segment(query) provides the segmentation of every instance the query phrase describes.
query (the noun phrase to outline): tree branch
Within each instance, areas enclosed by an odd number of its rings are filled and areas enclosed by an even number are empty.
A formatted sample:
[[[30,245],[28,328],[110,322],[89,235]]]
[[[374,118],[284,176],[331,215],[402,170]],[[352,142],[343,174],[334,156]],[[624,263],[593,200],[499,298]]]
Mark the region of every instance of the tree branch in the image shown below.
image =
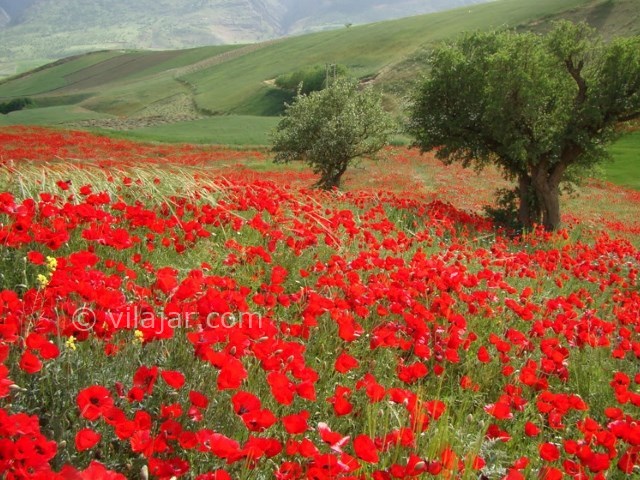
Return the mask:
[[[578,87],[578,92],[575,99],[576,106],[581,105],[585,102],[587,94],[587,87],[585,79],[581,75],[582,70],[584,66],[584,62],[585,61],[581,60],[576,67],[572,59],[568,58],[564,62],[568,72],[572,77],[576,83]]]
[[[549,166],[547,170],[548,180],[549,185],[556,187],[561,181],[565,171],[572,164],[584,153],[584,149],[572,142],[563,148],[560,157],[560,161]]]

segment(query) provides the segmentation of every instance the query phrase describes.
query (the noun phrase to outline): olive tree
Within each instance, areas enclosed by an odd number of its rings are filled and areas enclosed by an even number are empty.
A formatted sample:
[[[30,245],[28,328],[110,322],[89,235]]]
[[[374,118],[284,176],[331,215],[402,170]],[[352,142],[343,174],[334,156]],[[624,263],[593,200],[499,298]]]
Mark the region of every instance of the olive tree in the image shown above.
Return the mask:
[[[334,83],[321,91],[298,95],[292,104],[287,105],[285,113],[272,135],[272,150],[275,154],[274,162],[285,163],[297,160],[305,161],[320,178],[315,186],[327,190],[339,187],[342,176],[351,162],[358,157],[374,155],[387,144],[395,123],[382,107],[381,96],[369,88],[361,90],[355,81],[347,79],[337,79]]]
[[[447,163],[459,161],[465,166],[481,168],[489,164],[496,164],[508,179],[517,181],[516,193],[519,200],[518,218],[524,229],[540,223],[548,230],[559,229],[561,183],[569,175],[578,175],[607,157],[606,145],[616,138],[618,123],[640,117],[640,37],[620,38],[605,44],[588,25],[557,22],[551,31],[545,35],[511,32],[473,33],[435,50],[430,57],[428,73],[417,89],[409,116],[409,131],[422,151],[437,149],[437,156]]]

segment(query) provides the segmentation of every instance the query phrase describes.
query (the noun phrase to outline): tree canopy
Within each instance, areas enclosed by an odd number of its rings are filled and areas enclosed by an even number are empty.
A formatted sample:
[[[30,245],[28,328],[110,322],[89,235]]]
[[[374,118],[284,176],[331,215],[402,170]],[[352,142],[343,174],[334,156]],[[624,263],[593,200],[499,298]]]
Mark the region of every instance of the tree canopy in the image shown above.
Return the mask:
[[[328,65],[317,65],[310,67],[303,68],[291,73],[279,75],[275,80],[275,85],[280,88],[291,92],[295,94],[299,93],[308,94],[315,91],[319,91],[326,87],[328,80],[334,80],[339,77],[343,77],[347,75],[348,70],[344,65],[334,64]]]
[[[316,186],[325,189],[339,188],[341,179],[351,161],[359,157],[373,155],[388,143],[388,139],[394,129],[394,123],[389,115],[383,109],[381,103],[381,95],[368,88],[360,90],[356,81],[343,78],[339,78],[324,90],[296,97],[293,103],[287,106],[285,113],[272,136],[272,151],[276,154],[274,159],[275,163],[285,163],[296,160],[303,160],[312,167],[315,174],[321,175]]]
[[[640,37],[621,38],[605,44],[588,25],[563,21],[555,24],[553,30],[544,35],[512,32],[473,33],[435,50],[430,57],[428,73],[416,91],[410,111],[409,132],[415,137],[415,145],[426,151],[437,148],[437,156],[445,162],[460,162],[465,166],[481,168],[491,163],[497,165],[508,179],[518,180],[519,221],[526,229],[539,222],[552,231],[560,226],[560,185],[569,173],[577,174],[607,158],[606,145],[616,137],[618,123],[640,117]]]
[[[0,114],[7,114],[16,111],[21,110],[33,104],[32,99],[25,97],[19,97],[6,102],[0,103]]]

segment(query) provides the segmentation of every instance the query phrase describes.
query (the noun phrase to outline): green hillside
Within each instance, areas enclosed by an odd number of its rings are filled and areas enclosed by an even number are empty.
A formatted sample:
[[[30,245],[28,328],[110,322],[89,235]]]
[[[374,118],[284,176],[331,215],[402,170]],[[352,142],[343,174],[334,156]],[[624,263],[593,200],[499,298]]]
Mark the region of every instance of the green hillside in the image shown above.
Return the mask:
[[[600,28],[605,36],[640,33],[640,11],[635,0],[498,0],[489,3],[443,12],[242,46],[216,46],[177,51],[105,51],[68,58],[0,83],[0,103],[19,97],[29,97],[34,105],[28,109],[0,116],[0,125],[31,123],[126,131],[138,138],[163,140],[170,129],[172,141],[206,141],[207,124],[221,136],[208,139],[213,143],[252,143],[265,137],[266,130],[256,136],[255,130],[272,126],[276,120],[257,121],[256,117],[273,117],[281,112],[288,95],[274,87],[272,80],[277,76],[307,66],[329,63],[345,64],[352,74],[384,91],[389,108],[399,111],[405,94],[422,71],[425,53],[438,42],[469,30],[511,27],[545,29],[553,19],[564,18],[588,21]],[[242,131],[251,132],[250,138],[243,138]]]
[[[195,98],[199,105],[214,112],[251,113],[262,113],[255,110],[258,98],[264,98],[268,93],[270,87],[263,82],[300,67],[328,62],[345,64],[355,76],[362,78],[378,75],[378,85],[393,89],[393,82],[386,82],[386,72],[393,71],[396,65],[402,64],[415,53],[438,42],[467,30],[499,28],[506,25],[515,26],[578,5],[586,4],[584,0],[570,0],[562,2],[547,0],[532,2],[525,0],[504,0],[425,16],[413,17],[393,22],[384,22],[353,28],[305,36],[277,43],[267,49],[235,59],[222,66],[201,71],[185,77],[196,89]]]
[[[626,135],[614,144],[610,150],[614,159],[613,163],[604,165],[605,171],[604,179],[613,183],[640,190],[640,130]]]
[[[128,0],[0,0],[0,77],[24,71],[25,61],[40,61],[39,65],[64,57],[96,50],[115,49],[180,49],[206,45],[252,43],[289,35],[314,32],[340,28],[347,24],[363,24],[440,11],[492,0],[360,0],[338,1],[292,0]]]

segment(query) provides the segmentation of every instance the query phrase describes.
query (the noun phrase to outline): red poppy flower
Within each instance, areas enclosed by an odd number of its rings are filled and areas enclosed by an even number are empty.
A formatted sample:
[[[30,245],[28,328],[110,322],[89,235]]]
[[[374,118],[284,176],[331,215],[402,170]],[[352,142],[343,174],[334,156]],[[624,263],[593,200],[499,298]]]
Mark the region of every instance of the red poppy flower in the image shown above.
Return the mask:
[[[342,352],[337,358],[335,362],[335,370],[341,373],[345,373],[359,366],[359,362],[353,357],[345,352]]]
[[[240,387],[248,375],[241,361],[233,357],[229,357],[223,366],[219,373],[217,381],[217,387],[219,390],[236,389]]]
[[[563,480],[565,477],[563,473],[560,469],[550,467],[542,468],[539,478],[542,480]]]
[[[493,439],[498,440],[503,442],[507,442],[511,440],[511,437],[507,431],[501,429],[498,425],[494,424],[490,424],[485,435],[489,439]]]
[[[238,391],[232,398],[232,402],[235,414],[242,415],[246,413],[255,411],[261,409],[261,403],[260,399],[256,396],[248,392]]]
[[[526,435],[530,437],[534,437],[540,434],[541,430],[540,428],[531,422],[527,421],[524,428],[525,432]]]
[[[318,425],[318,431],[323,442],[329,444],[332,450],[342,453],[341,448],[350,441],[350,436],[344,436],[337,432],[333,432],[326,423],[320,422]]]
[[[287,432],[292,435],[297,434],[303,433],[308,430],[308,426],[307,421],[310,415],[308,411],[304,410],[299,413],[286,416],[281,419],[284,426]]]
[[[377,382],[375,377],[372,374],[368,373],[361,380],[356,383],[356,389],[360,390],[360,389],[364,388],[367,396],[372,403],[376,403],[382,400],[387,394],[387,392],[385,388]]]
[[[35,251],[31,251],[27,253],[27,259],[32,263],[36,265],[43,265],[45,262],[45,257],[42,253]]]
[[[639,457],[639,453],[637,449],[629,449],[620,456],[617,465],[618,469],[627,474],[631,474],[638,463]]]
[[[511,411],[509,403],[505,401],[499,401],[494,404],[489,404],[484,407],[484,411],[496,418],[501,420],[513,418],[513,414]]]
[[[141,365],[134,374],[133,378],[133,382],[134,386],[142,390],[146,395],[150,395],[152,392],[157,378],[158,372],[158,367],[154,366],[150,368],[144,365]]]
[[[182,388],[185,382],[185,377],[180,371],[164,370],[160,373],[162,377],[167,384],[176,390]]]
[[[205,431],[201,431],[197,433],[201,444],[208,446],[210,451],[219,458],[228,459],[232,458],[238,454],[240,450],[240,446],[238,442],[221,434],[215,433],[208,433]]]
[[[176,478],[184,475],[188,472],[190,467],[188,462],[178,457],[167,459],[160,459],[153,457],[149,457],[149,472],[154,476],[165,479]]]
[[[92,421],[96,420],[109,408],[113,406],[113,400],[110,392],[106,387],[95,385],[90,387],[86,388],[79,392],[76,401],[82,417]]]
[[[161,268],[156,272],[156,278],[157,278],[155,286],[159,289],[165,294],[169,294],[178,286],[178,282],[177,278],[178,272],[176,269],[169,267]]]
[[[362,460],[371,463],[377,463],[379,459],[378,453],[375,445],[373,441],[369,436],[363,434],[357,436],[354,440],[353,444],[354,450],[357,456]]]
[[[92,448],[101,440],[101,435],[89,428],[85,428],[78,431],[75,437],[75,443],[77,451],[84,451]]]
[[[425,402],[424,406],[426,410],[429,415],[433,420],[437,420],[443,415],[446,410],[446,404],[439,400],[431,400],[426,402]]]
[[[42,369],[42,363],[39,358],[29,351],[25,351],[22,355],[19,364],[20,368],[27,373],[32,374],[36,373]]]
[[[60,351],[57,345],[51,342],[47,341],[40,346],[39,352],[44,360],[50,360],[54,359],[58,357],[60,353]]]
[[[335,395],[327,399],[328,402],[333,404],[335,414],[338,416],[348,415],[353,409],[353,405],[350,403],[349,398],[352,392],[349,388],[338,385],[335,390]]]
[[[70,475],[65,475],[63,470],[63,477],[71,479],[92,480],[126,480],[125,476],[116,472],[108,470],[104,465],[96,461],[92,461],[88,467],[84,470]]]
[[[558,460],[560,457],[560,451],[558,447],[554,444],[546,442],[540,445],[539,448],[539,453],[541,458],[546,461],[551,462]]]
[[[260,432],[265,430],[272,426],[277,420],[274,414],[268,409],[264,409],[262,410],[254,410],[241,415],[242,420],[250,431]]]
[[[481,346],[478,351],[477,353],[477,357],[479,361],[483,363],[487,363],[491,361],[491,357],[486,347],[485,346]]]
[[[0,363],[0,398],[3,398],[9,395],[10,391],[10,387],[14,384],[8,377],[9,372],[8,368],[4,365]]]
[[[294,395],[296,391],[293,382],[288,378],[286,374],[278,372],[270,372],[267,376],[267,381],[271,388],[271,392],[275,399],[281,404],[286,405],[290,405],[294,399]]]
[[[207,396],[197,391],[191,390],[189,393],[189,399],[192,405],[199,408],[207,408],[208,404],[209,404],[209,400]]]

